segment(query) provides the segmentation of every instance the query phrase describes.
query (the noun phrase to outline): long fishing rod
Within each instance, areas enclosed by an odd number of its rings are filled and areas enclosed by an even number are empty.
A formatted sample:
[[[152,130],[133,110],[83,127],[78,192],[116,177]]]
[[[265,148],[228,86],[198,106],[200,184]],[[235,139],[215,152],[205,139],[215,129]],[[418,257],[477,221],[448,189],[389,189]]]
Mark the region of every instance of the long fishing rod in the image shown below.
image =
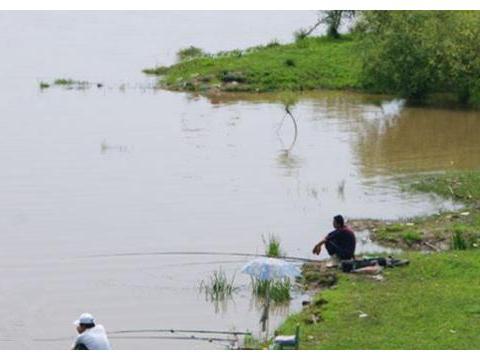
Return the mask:
[[[108,334],[117,334],[140,333],[187,333],[196,334],[194,333],[203,334],[211,334],[234,335],[234,336],[241,335],[251,335],[251,332],[237,331],[209,330],[197,329],[192,330],[184,329],[135,329],[133,330],[127,330],[107,331]],[[33,341],[46,341],[44,342],[53,341],[51,342],[59,341],[72,340],[74,336],[70,337],[44,338],[33,339]]]
[[[209,337],[201,337],[192,335],[190,336],[144,336],[146,335],[138,336],[126,336],[119,335],[115,336],[108,337],[111,339],[142,339],[165,340],[194,340],[198,341],[219,342],[226,342],[231,343],[237,341],[234,339],[221,338]]]
[[[108,334],[117,334],[140,333],[188,333],[195,334],[193,333],[206,334],[211,334],[234,335],[251,335],[251,332],[235,331],[208,330],[196,330],[174,329],[138,329],[134,330],[128,330],[108,331]]]
[[[288,261],[303,262],[317,263],[322,261],[311,259],[298,257],[286,256],[282,256],[274,257],[266,255],[260,254],[247,253],[237,252],[218,252],[196,251],[167,251],[163,252],[127,252],[123,253],[101,254],[92,255],[84,256],[80,256],[80,258],[92,258],[115,257],[145,256],[155,256],[178,255],[202,255],[225,256],[231,256],[254,257],[260,257],[280,259]]]

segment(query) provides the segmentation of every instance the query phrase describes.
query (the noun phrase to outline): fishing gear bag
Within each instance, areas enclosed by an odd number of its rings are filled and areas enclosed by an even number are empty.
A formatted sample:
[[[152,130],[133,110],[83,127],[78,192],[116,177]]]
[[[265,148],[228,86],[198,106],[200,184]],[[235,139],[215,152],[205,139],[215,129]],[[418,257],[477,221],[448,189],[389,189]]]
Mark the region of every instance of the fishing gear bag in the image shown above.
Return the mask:
[[[370,266],[374,266],[378,265],[384,267],[394,267],[399,266],[406,265],[410,262],[407,260],[394,259],[393,257],[384,258],[386,257],[378,257],[376,258],[368,258],[356,260],[345,260],[341,261],[341,267],[342,271],[348,273],[353,271],[359,269]]]

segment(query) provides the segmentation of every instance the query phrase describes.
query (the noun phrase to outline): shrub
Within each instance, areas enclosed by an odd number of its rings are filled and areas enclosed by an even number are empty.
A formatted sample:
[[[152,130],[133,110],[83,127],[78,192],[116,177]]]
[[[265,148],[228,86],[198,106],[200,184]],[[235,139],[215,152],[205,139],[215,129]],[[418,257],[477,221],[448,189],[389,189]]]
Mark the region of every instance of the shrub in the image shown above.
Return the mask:
[[[180,49],[177,53],[177,57],[179,61],[183,61],[199,57],[205,56],[207,54],[200,48],[192,46],[186,48]]]

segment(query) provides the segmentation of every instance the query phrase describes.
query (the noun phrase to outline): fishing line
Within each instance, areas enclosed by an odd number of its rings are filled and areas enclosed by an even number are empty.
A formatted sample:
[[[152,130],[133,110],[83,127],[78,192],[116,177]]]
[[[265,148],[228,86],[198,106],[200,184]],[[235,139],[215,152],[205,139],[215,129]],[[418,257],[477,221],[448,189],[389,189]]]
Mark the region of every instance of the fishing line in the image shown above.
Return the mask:
[[[220,256],[230,256],[253,257],[261,257],[277,259],[281,259],[286,261],[299,262],[303,262],[318,263],[322,261],[306,258],[287,256],[272,257],[267,255],[259,254],[236,252],[218,252],[196,251],[166,251],[162,252],[128,252],[122,253],[100,254],[81,256],[76,258],[84,258],[88,259],[95,258],[122,257],[145,256],[157,256],[180,255],[197,255]]]

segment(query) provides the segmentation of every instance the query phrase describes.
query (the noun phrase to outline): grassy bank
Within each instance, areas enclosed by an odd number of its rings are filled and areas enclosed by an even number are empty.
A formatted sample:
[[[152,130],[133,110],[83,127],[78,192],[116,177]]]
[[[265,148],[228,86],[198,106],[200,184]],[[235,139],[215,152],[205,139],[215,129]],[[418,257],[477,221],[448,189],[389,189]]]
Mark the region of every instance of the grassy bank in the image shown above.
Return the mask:
[[[160,86],[174,90],[199,91],[215,90],[230,91],[243,91],[262,92],[273,91],[325,89],[360,89],[360,80],[361,64],[357,55],[356,40],[350,35],[337,39],[332,39],[325,37],[318,37],[306,38],[290,44],[282,45],[276,42],[243,50],[237,50],[211,55],[200,54],[196,53],[197,57],[185,59],[169,67],[160,67],[143,70],[148,74],[162,76],[160,80]]]
[[[422,217],[418,217],[391,222],[387,222],[371,220],[361,220],[353,223],[370,230],[372,238],[376,241],[409,249],[439,250],[480,248],[480,170],[473,171],[459,171],[433,175],[419,176],[413,178],[402,184],[405,191],[412,191],[430,193],[461,202],[463,207],[455,211],[449,211]]]
[[[396,268],[386,271],[384,281],[379,281],[363,276],[342,274],[336,287],[324,291],[316,295],[315,301],[301,312],[288,318],[279,331],[285,334],[293,334],[297,322],[301,327],[301,348],[308,349],[478,349],[480,345],[480,307],[478,303],[477,288],[480,284],[478,274],[480,270],[480,251],[452,251],[432,254],[409,253],[410,265],[403,268]],[[312,313],[320,319],[315,323],[311,323]]]
[[[440,252],[422,253],[409,251],[401,255],[411,259],[409,267],[385,270],[383,282],[367,276],[340,274],[336,286],[317,294],[313,302],[300,313],[289,317],[279,331],[286,334],[292,334],[297,323],[302,326],[302,348],[321,349],[478,349],[480,345],[480,312],[475,289],[479,284],[478,273],[480,269],[480,251],[475,250],[480,244],[480,171],[464,171],[417,177],[403,184],[406,191],[418,191],[432,193],[449,198],[463,201],[465,207],[456,211],[386,223],[374,220],[361,220],[352,226],[362,224],[371,230],[374,239],[408,249],[449,250]]]

